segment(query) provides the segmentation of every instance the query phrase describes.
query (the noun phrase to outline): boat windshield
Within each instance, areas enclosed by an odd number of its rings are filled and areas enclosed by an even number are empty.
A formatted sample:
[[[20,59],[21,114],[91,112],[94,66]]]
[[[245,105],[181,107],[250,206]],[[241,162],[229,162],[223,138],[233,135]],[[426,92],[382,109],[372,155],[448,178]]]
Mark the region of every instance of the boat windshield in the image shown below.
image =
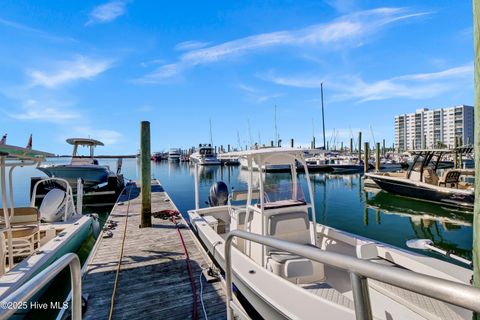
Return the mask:
[[[213,149],[209,148],[203,148],[199,150],[199,153],[202,155],[208,156],[212,156],[213,154]]]
[[[265,184],[264,189],[265,203],[275,202],[279,201],[292,200],[305,202],[305,195],[303,191],[302,187],[300,183],[294,183],[285,181],[281,181],[273,184]]]

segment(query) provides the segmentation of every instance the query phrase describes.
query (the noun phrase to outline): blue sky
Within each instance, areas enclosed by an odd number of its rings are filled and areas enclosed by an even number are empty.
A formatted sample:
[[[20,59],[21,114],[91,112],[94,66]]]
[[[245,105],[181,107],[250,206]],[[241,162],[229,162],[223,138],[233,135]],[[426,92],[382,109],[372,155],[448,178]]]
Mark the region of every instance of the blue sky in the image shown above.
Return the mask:
[[[238,146],[237,131],[242,145],[260,141],[267,144],[274,136],[274,106],[277,105],[277,125],[280,138],[285,142],[292,138],[299,143],[309,144],[314,130],[317,141],[321,140],[320,82],[324,84],[327,140],[332,140],[334,130],[338,145],[362,129],[365,139],[372,141],[371,128],[377,141],[385,138],[389,144],[393,141],[394,115],[425,107],[434,108],[473,103],[473,45],[471,1],[363,1],[343,0],[309,1],[103,1],[42,1],[2,0],[0,7],[0,130],[9,134],[9,144],[25,145],[31,132],[35,148],[56,153],[70,152],[64,139],[76,136],[98,138],[107,144],[98,153],[123,154],[135,153],[139,145],[139,124],[142,119],[151,121],[152,150],[160,150],[175,146],[186,148],[209,141],[209,120],[211,118],[214,144]]]

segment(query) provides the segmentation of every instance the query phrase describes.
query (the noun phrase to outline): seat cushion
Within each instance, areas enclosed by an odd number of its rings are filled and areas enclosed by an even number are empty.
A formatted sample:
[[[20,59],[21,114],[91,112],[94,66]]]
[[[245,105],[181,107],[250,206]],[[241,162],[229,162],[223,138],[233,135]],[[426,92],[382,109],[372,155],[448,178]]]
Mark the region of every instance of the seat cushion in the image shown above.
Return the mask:
[[[284,264],[287,260],[296,259],[303,259],[302,257],[288,252],[282,251],[270,251],[270,257],[276,262]]]

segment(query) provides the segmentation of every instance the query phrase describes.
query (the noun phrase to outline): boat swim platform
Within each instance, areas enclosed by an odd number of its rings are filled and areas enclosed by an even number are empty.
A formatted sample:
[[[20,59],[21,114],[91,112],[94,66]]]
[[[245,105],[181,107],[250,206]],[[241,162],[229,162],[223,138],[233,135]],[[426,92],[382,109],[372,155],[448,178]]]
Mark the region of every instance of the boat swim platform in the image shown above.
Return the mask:
[[[83,315],[83,319],[108,319],[122,245],[124,240],[124,250],[116,287],[112,319],[191,319],[193,310],[193,294],[183,248],[175,225],[170,221],[152,217],[152,228],[140,228],[141,199],[139,186],[134,182],[126,186],[113,208],[106,224],[117,224],[112,230],[112,236],[105,238],[106,230],[101,234],[87,262],[82,285],[82,294],[87,297],[87,306]],[[197,309],[198,319],[204,319],[200,296],[200,275],[203,269],[212,263],[182,216],[177,222],[184,226],[180,231],[187,247],[197,291]],[[203,299],[208,319],[226,319],[225,291],[221,281],[208,283],[202,274]],[[163,210],[177,210],[176,206],[157,180],[152,180],[152,212]],[[124,239],[125,224],[127,225]]]

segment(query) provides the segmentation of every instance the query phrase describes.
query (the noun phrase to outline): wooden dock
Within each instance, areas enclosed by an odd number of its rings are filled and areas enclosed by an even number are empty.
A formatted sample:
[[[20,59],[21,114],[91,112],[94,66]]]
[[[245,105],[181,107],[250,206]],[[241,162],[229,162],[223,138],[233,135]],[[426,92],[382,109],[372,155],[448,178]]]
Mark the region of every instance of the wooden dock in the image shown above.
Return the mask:
[[[84,319],[108,319],[119,260],[121,261],[113,307],[113,319],[192,319],[193,294],[183,248],[176,228],[171,221],[151,217],[153,226],[149,228],[139,228],[140,220],[141,200],[139,196],[140,188],[135,184],[130,184],[114,207],[107,222],[114,221],[116,225],[110,238],[100,237],[91,255],[83,280],[83,294],[89,295]],[[210,262],[190,229],[186,227],[181,230],[190,258],[198,296],[197,302],[198,319],[204,319],[200,296],[200,276],[202,268],[208,267]],[[220,282],[208,283],[202,275],[204,305],[209,319],[226,319],[224,288]],[[163,210],[176,210],[176,206],[155,179],[152,183],[152,212]],[[125,244],[122,259],[121,254],[122,241]],[[183,218],[178,222],[187,226]]]

